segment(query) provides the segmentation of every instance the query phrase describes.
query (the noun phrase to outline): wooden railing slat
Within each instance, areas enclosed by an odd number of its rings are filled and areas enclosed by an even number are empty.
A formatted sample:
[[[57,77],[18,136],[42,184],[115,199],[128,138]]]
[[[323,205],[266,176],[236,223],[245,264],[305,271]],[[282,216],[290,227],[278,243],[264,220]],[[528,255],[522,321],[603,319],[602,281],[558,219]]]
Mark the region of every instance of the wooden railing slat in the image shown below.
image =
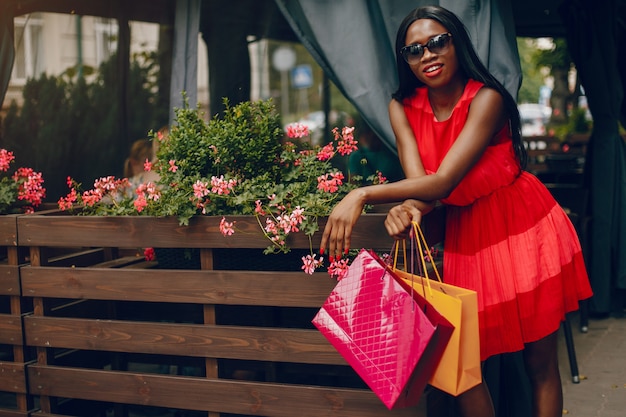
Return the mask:
[[[7,314],[0,314],[0,344],[18,345],[22,345],[23,332],[22,327],[21,317],[19,316]]]
[[[0,391],[26,394],[26,380],[25,365],[24,363],[10,362],[0,362],[0,373],[2,374],[2,378],[0,378]],[[2,415],[2,411],[0,411],[0,415]]]
[[[28,266],[21,269],[22,289],[25,296],[79,298],[109,300],[117,300],[207,304],[262,305],[305,307],[319,307],[337,283],[324,272],[316,272],[313,276],[300,272],[239,271],[123,269],[89,268],[71,268],[37,267]]]
[[[25,337],[28,345],[55,348],[65,348],[137,353],[222,358],[248,360],[290,362],[317,364],[346,365],[344,360],[318,331],[305,329],[269,328],[242,326],[205,325],[178,323],[160,323],[106,320],[92,320],[80,318],[68,318],[28,316],[25,320]]]
[[[383,415],[393,417],[414,417],[418,415],[415,407],[388,411],[376,396],[369,390],[333,388],[198,378],[82,369],[35,365],[28,368],[29,383],[34,394],[104,401],[114,398],[121,403],[169,407],[184,409],[273,417],[317,417],[321,416],[352,417],[377,417]]]
[[[0,265],[0,295],[19,296],[20,294],[19,267],[14,265]]]
[[[0,246],[17,246],[17,215],[0,215]]]
[[[228,237],[223,237],[219,230],[220,216],[199,216],[192,218],[188,226],[179,225],[176,218],[156,218],[144,216],[118,216],[114,217],[90,216],[20,216],[18,220],[19,233],[18,240],[20,246],[93,246],[97,242],[99,246],[117,247],[122,244],[126,247],[159,247],[172,248],[177,247],[200,248],[265,248],[271,244],[260,232],[258,222],[249,216],[228,216],[229,221],[234,221],[237,226],[237,233]],[[359,219],[360,227],[355,230],[354,243],[368,247],[380,245],[382,238],[391,241],[384,228],[384,214],[370,214]],[[289,245],[293,248],[310,248],[309,238],[301,232],[289,236]],[[318,247],[322,232],[313,237],[314,247]],[[325,221],[321,218],[319,227],[323,228]]]

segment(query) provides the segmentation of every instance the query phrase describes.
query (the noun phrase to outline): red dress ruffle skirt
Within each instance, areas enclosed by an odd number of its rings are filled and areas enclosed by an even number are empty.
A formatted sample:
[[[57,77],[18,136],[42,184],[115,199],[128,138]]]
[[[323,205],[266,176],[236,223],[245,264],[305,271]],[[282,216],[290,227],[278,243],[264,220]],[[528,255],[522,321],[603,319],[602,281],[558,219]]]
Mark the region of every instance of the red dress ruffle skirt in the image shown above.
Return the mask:
[[[476,290],[478,295],[481,360],[496,354],[522,350],[525,343],[534,342],[556,331],[567,313],[578,309],[579,301],[592,295],[577,234],[566,213],[555,201],[550,193],[537,178],[527,173],[523,173],[512,184],[477,200],[469,206],[448,206],[446,214],[446,234],[444,246],[444,278],[447,283]]]
[[[536,341],[556,331],[568,312],[578,309],[579,301],[592,295],[581,248],[577,234],[567,215],[540,181],[529,172],[521,172],[512,144],[510,129],[505,125],[495,136],[481,157],[448,197],[442,201],[447,207],[443,262],[445,282],[477,291],[478,296],[481,360],[496,354],[522,350],[525,344]],[[435,172],[465,126],[471,101],[484,84],[470,79],[467,84],[449,119],[440,121],[433,115],[426,88],[417,88],[415,94],[404,101],[404,109],[415,135],[422,162],[428,175]]]

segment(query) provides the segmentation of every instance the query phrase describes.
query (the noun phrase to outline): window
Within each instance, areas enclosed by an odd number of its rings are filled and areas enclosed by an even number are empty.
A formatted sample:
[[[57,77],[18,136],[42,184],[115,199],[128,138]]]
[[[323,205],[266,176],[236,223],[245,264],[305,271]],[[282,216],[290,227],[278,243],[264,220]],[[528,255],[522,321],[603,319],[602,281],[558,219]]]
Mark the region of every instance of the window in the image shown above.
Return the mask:
[[[42,74],[44,70],[44,56],[42,36],[42,20],[39,13],[35,13],[24,17],[16,17],[14,21],[15,31],[15,60],[12,75],[14,81],[18,83],[25,83],[28,78],[36,77]]]
[[[96,37],[96,66],[98,66],[109,59],[117,50],[118,26],[115,19],[97,18],[95,25]]]

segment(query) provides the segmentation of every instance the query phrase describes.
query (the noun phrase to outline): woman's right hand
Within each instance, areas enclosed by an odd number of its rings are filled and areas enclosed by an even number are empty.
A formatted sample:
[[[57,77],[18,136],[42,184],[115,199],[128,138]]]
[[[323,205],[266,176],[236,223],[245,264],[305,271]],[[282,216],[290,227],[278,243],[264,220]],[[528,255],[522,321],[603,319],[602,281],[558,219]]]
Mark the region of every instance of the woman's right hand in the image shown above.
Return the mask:
[[[431,211],[435,204],[426,203],[416,200],[405,200],[402,204],[392,207],[389,211],[385,222],[385,226],[389,235],[395,239],[404,239],[408,238],[412,222],[421,223],[422,216]]]
[[[320,254],[324,254],[327,248],[327,253],[331,262],[341,259],[343,255],[347,255],[350,248],[352,230],[354,225],[362,213],[365,204],[364,195],[361,188],[357,188],[349,193],[334,207],[329,216],[323,232],[320,247]]]

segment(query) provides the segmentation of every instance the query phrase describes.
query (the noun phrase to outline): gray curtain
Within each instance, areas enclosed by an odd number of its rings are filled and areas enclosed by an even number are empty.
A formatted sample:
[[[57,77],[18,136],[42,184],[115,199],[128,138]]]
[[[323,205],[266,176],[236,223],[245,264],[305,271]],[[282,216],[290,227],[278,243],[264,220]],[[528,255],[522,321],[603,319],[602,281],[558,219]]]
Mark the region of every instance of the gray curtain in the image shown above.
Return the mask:
[[[516,98],[521,80],[521,72],[515,37],[515,27],[510,2],[503,0],[470,0],[466,1],[450,0],[431,1],[421,0],[274,0],[301,41],[323,69],[325,73],[364,117],[368,123],[390,148],[395,150],[395,140],[388,120],[387,106],[393,92],[397,87],[394,48],[397,27],[408,12],[419,5],[438,4],[456,13],[466,25],[479,55],[485,64]]]
[[[624,92],[626,80],[626,67],[624,57],[626,53],[626,0],[591,1],[585,0],[569,0],[560,11],[567,26],[568,46],[587,96],[594,123],[588,149],[586,172],[590,195],[591,218],[588,267],[594,295],[591,301],[590,312],[602,315],[616,311],[622,314],[624,306],[624,291],[626,287],[626,142],[619,134],[619,120],[626,121],[626,107],[624,103]]]
[[[10,79],[14,60],[14,35],[13,14],[7,11],[8,5],[0,5],[0,105],[3,103]]]
[[[197,73],[198,59],[197,55],[198,45],[198,37],[200,17],[200,0],[177,0],[175,12],[174,47],[172,62],[172,75],[170,91],[170,125],[172,125],[174,118],[174,108],[183,108],[183,100],[181,92],[186,92],[189,105],[191,108],[195,108],[197,101]]]

